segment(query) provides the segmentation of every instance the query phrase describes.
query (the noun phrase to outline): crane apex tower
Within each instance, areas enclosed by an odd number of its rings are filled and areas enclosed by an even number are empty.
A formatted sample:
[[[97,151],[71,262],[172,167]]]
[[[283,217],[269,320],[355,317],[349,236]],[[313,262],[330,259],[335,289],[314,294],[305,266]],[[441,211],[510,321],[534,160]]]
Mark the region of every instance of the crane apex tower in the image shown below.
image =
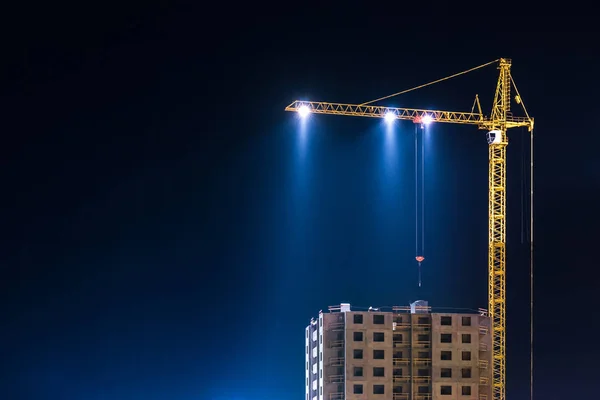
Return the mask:
[[[434,313],[426,301],[417,301],[407,306],[399,306],[384,310],[377,308],[353,308],[347,303],[329,307],[327,312],[319,312],[318,317],[311,320],[305,331],[305,400],[435,400],[466,399],[489,400],[492,395],[491,384],[492,339],[490,333],[490,319],[486,310],[481,309],[476,313]]]

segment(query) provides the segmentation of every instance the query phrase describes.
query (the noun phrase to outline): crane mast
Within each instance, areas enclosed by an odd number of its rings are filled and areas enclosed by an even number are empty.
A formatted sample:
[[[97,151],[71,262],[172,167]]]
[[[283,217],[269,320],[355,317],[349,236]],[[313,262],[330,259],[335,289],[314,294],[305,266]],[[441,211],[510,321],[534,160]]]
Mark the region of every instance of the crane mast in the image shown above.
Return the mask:
[[[506,148],[508,143],[507,128],[507,118],[510,112],[510,87],[511,83],[510,70],[511,64],[510,60],[501,59],[499,66],[500,72],[493,103],[491,114],[491,132],[495,132],[499,137],[488,137],[489,149],[489,187],[488,210],[489,214],[488,255],[488,311],[490,316],[492,328],[493,364],[492,394],[494,400],[505,400],[506,340],[506,277],[505,272],[506,260]]]
[[[488,312],[490,317],[493,348],[492,365],[492,396],[494,400],[505,400],[506,366],[506,190],[506,150],[508,143],[507,131],[512,128],[525,127],[532,133],[534,121],[527,113],[519,95],[511,75],[511,59],[502,58],[496,61],[500,72],[490,115],[486,116],[479,112],[460,112],[389,107],[372,105],[368,103],[356,104],[333,103],[296,100],[284,109],[295,112],[407,120],[419,123],[427,119],[432,122],[475,125],[480,129],[488,130],[487,139],[489,146],[489,179],[488,188],[489,192],[488,203],[489,220],[488,243]],[[515,87],[517,103],[522,104],[526,117],[514,117],[511,112],[511,86]],[[466,73],[492,63],[488,63],[464,72]],[[432,82],[437,83],[445,79]]]

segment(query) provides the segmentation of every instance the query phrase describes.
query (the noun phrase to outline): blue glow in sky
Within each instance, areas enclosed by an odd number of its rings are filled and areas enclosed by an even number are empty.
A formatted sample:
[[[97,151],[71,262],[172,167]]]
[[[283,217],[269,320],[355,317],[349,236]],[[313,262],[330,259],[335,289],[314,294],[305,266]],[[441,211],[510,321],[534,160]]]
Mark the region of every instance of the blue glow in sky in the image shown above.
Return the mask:
[[[347,302],[360,306],[401,305],[421,297],[434,306],[477,308],[487,303],[487,145],[484,132],[473,127],[433,124],[426,133],[426,255],[422,288],[418,289],[414,244],[414,125],[398,120],[391,133],[380,120],[311,115],[304,126],[283,108],[296,98],[357,103],[420,84],[504,56],[513,57],[514,75],[530,113],[536,117],[537,275],[537,398],[594,398],[596,346],[566,346],[580,341],[581,331],[557,322],[557,315],[587,322],[590,307],[573,307],[572,303],[595,304],[596,281],[588,278],[595,261],[594,209],[598,206],[598,186],[589,160],[597,159],[598,138],[589,112],[577,114],[577,123],[555,108],[573,98],[595,110],[589,77],[597,72],[596,34],[556,32],[484,34],[437,32],[403,21],[399,32],[397,16],[376,18],[344,28],[345,18],[328,19],[322,24],[302,17],[232,18],[212,24],[198,24],[206,12],[202,5],[132,6],[124,2],[79,20],[56,6],[39,18],[13,19],[15,35],[5,49],[1,102],[4,111],[3,182],[0,261],[3,327],[0,333],[0,394],[11,400],[190,400],[303,399],[303,334],[310,317],[329,305]],[[521,243],[522,135],[516,131],[510,138],[508,180],[508,393],[512,400],[528,397],[528,244]],[[497,73],[493,68],[403,95],[402,106],[469,111],[475,94],[480,92],[483,110],[489,110]],[[436,51],[410,53],[395,51],[400,43],[436,43]]]

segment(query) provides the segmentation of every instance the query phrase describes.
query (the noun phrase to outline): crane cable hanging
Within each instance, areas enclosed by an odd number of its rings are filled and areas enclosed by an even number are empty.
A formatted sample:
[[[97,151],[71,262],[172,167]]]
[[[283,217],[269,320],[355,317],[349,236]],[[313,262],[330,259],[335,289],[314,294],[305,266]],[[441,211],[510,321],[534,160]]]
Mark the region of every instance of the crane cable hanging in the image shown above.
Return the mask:
[[[421,225],[422,247],[421,249],[424,257],[424,236],[425,238],[424,231],[424,209],[425,211],[424,204],[424,190],[425,186],[424,161],[424,137],[425,129],[423,125],[421,127]]]
[[[360,104],[360,106],[364,106],[369,104],[383,100],[403,94],[425,87],[462,75],[466,74],[485,67],[500,61],[501,60],[497,59],[486,63],[469,69],[446,77],[408,89],[386,96],[369,101]]]
[[[424,194],[424,126],[417,122],[415,125],[415,205],[415,248],[416,254],[415,258],[418,264],[418,286],[422,287],[421,265],[424,260]],[[421,129],[420,154],[421,167],[420,170],[421,179],[419,179],[419,125]],[[420,236],[419,233],[419,218],[420,220]],[[419,211],[419,196],[421,206]],[[419,243],[419,238],[421,239]]]

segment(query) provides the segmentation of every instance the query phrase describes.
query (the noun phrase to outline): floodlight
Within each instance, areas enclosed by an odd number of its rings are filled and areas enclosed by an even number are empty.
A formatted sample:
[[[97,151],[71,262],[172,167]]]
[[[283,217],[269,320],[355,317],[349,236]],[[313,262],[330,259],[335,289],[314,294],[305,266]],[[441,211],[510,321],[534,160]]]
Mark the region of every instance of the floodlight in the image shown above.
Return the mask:
[[[384,118],[387,123],[391,123],[392,122],[396,119],[396,114],[390,111],[389,111],[385,114]]]
[[[429,115],[424,115],[422,118],[422,123],[426,125],[428,125],[433,122],[433,118]]]
[[[307,105],[303,105],[298,108],[298,112],[301,118],[306,118],[310,113],[310,109]]]

